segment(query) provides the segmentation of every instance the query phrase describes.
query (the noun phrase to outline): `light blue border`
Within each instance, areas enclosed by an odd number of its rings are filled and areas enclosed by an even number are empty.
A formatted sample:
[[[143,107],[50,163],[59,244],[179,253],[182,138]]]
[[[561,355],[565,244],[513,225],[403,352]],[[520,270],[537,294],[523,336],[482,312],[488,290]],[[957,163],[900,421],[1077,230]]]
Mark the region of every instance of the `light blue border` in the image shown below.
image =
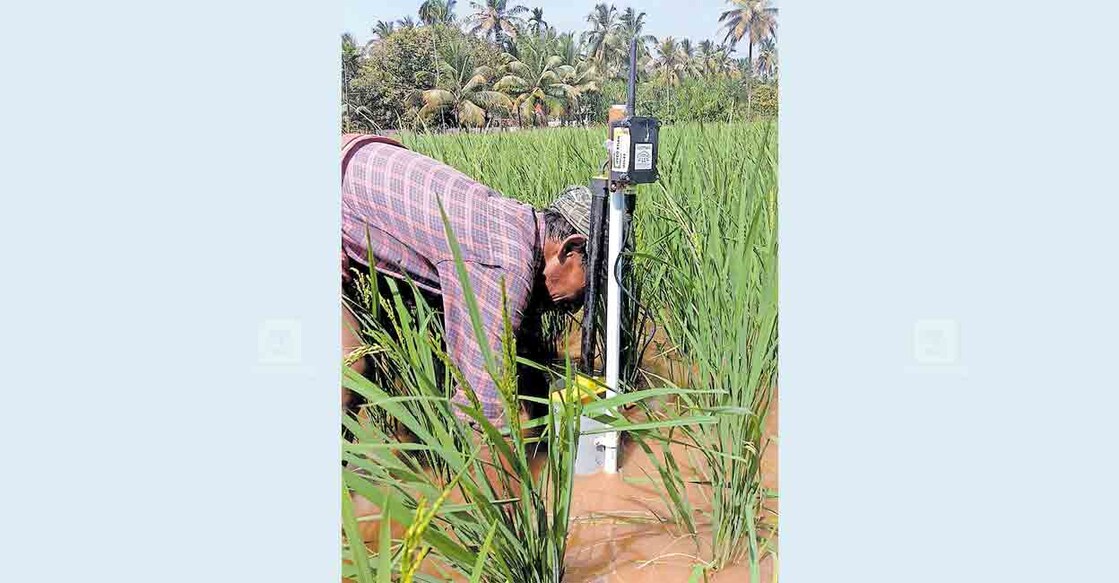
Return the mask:
[[[3,124],[3,229],[3,393],[4,553],[0,581],[340,581],[338,234],[339,224],[338,91],[339,10],[328,5],[205,1],[188,5],[135,2],[22,4],[6,10],[0,38],[6,79],[0,107]]]
[[[781,269],[781,568],[784,582],[821,581],[1105,581],[1117,577],[1108,541],[1114,541],[1119,485],[1114,469],[1119,385],[1116,379],[1119,218],[1115,165],[1118,97],[1114,73],[1116,7],[1104,2],[1079,2],[1054,12],[1043,3],[995,1],[949,7],[877,0],[858,3],[781,3],[780,229]]]
[[[4,71],[0,235],[3,263],[1,439],[4,463],[2,581],[338,581],[337,61],[338,7],[253,2],[166,4],[136,2],[21,4],[6,11],[0,42]],[[1115,38],[1116,8],[1099,1],[1062,5],[1000,1],[938,7],[880,0],[860,3],[781,3],[781,569],[783,581],[1104,581],[1114,579],[1116,400],[1117,234]]]

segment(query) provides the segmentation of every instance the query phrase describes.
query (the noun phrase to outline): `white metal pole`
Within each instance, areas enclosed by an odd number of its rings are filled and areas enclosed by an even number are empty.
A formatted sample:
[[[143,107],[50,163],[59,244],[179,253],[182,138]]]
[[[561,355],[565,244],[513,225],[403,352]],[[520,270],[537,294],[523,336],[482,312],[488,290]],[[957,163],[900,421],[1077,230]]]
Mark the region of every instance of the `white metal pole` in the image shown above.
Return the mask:
[[[625,209],[625,193],[623,188],[610,192],[608,214],[608,250],[606,260],[607,284],[606,323],[605,380],[607,391],[607,398],[614,396],[618,391],[619,385],[621,350],[621,290],[615,274],[615,268],[622,249],[623,226]],[[604,448],[603,468],[606,473],[616,473],[618,468],[618,460],[617,456],[619,440],[618,432],[608,432],[603,435],[600,442]]]

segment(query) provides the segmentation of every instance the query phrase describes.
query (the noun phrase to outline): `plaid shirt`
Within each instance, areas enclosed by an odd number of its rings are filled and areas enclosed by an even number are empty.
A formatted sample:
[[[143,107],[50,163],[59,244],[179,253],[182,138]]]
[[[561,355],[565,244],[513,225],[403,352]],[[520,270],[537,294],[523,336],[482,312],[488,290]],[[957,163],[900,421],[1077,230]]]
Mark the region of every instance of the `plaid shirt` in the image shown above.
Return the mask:
[[[505,197],[447,165],[390,143],[351,142],[349,152],[344,152],[342,190],[342,241],[344,253],[352,260],[367,266],[366,224],[377,271],[390,276],[411,278],[420,288],[442,296],[446,344],[449,354],[481,401],[485,417],[499,424],[503,422],[501,401],[475,335],[437,201],[441,200],[460,248],[491,350],[500,366],[502,350],[502,281],[506,290],[508,313],[515,332],[523,323],[539,268],[538,252],[543,232],[543,221],[530,206]],[[455,403],[469,404],[460,386],[454,397]]]

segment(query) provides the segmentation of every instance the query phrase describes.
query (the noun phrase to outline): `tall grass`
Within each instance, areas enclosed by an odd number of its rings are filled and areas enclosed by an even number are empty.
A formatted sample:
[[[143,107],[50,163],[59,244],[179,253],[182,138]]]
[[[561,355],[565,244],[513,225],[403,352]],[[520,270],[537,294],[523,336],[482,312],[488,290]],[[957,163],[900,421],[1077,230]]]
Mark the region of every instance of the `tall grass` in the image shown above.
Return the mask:
[[[455,415],[449,397],[453,381],[462,379],[441,348],[439,321],[424,306],[406,307],[395,292],[377,299],[369,310],[388,309],[397,328],[390,330],[370,317],[363,324],[393,387],[346,372],[345,385],[365,397],[373,416],[392,423],[345,422],[356,438],[344,447],[347,489],[370,499],[387,519],[413,529],[411,538],[385,542],[369,557],[347,527],[347,569],[355,575],[386,577],[403,574],[406,560],[430,548],[430,563],[480,581],[561,582],[573,477],[572,456],[584,414],[627,429],[658,468],[662,492],[680,525],[698,534],[696,513],[686,491],[698,489],[709,499],[711,536],[706,566],[715,569],[746,558],[756,579],[774,524],[764,524],[762,508],[769,493],[761,487],[760,460],[766,447],[765,418],[776,377],[776,128],[774,123],[666,126],[661,134],[661,183],[638,187],[635,226],[634,275],[644,306],[668,336],[676,360],[690,373],[686,390],[671,386],[627,393],[608,400],[550,408],[547,418],[522,425],[517,413],[516,383],[512,333],[507,331],[505,355],[490,355],[490,368],[506,402],[506,427],[496,428],[471,407],[466,412],[482,429],[477,433]],[[544,207],[568,184],[585,184],[604,160],[604,128],[558,129],[490,134],[404,135],[404,144],[451,165],[504,194]],[[634,423],[604,414],[619,405],[667,396],[675,400],[669,409],[652,411],[650,421]],[[539,448],[549,451],[545,465],[534,473],[529,460]],[[551,371],[571,382],[570,364]],[[391,425],[402,425],[415,439],[402,439]],[[523,435],[532,428],[542,429],[537,437]],[[477,560],[483,548],[491,560]]]
[[[396,573],[404,580],[426,580],[418,567],[430,551],[446,569],[469,575],[476,581],[561,582],[573,472],[573,451],[582,412],[579,402],[549,409],[548,424],[541,437],[529,439],[522,430],[517,390],[515,338],[506,314],[502,355],[490,351],[458,246],[448,227],[448,235],[474,327],[490,373],[501,397],[504,411],[503,428],[482,415],[479,400],[442,347],[440,326],[430,307],[420,301],[406,306],[395,282],[389,282],[390,298],[376,296],[364,312],[372,315],[383,309],[389,311],[392,330],[373,316],[363,323],[372,342],[378,343],[377,360],[381,369],[396,372],[394,387],[381,386],[345,368],[343,384],[366,399],[366,409],[403,426],[412,439],[390,431],[390,423],[362,423],[354,417],[343,420],[354,436],[354,442],[343,445],[343,459],[350,464],[343,476],[347,489],[368,499],[380,510],[381,538],[376,562],[365,559],[366,549],[351,517],[344,517],[347,544],[344,550],[353,567],[352,573],[359,581],[389,581]],[[544,470],[534,477],[530,463],[530,443],[547,446],[549,454]],[[466,389],[471,405],[460,409],[466,419],[459,417],[449,398],[455,384]],[[392,521],[407,527],[407,535],[398,545],[389,540]],[[445,374],[437,374],[436,362],[442,363]],[[479,554],[489,554],[493,560],[479,561]],[[457,504],[446,503],[454,492]]]
[[[725,125],[701,129],[688,147],[687,157],[671,159],[661,185],[650,193],[645,235],[652,240],[645,259],[654,265],[659,285],[647,286],[660,306],[666,333],[686,364],[693,366],[692,385],[716,390],[678,398],[673,415],[686,415],[696,412],[717,416],[719,423],[673,428],[673,440],[684,444],[687,460],[679,460],[667,447],[654,456],[668,491],[684,491],[687,479],[675,470],[685,462],[702,476],[698,483],[710,497],[713,529],[711,565],[716,569],[746,557],[756,580],[767,537],[776,525],[762,525],[762,508],[768,493],[763,490],[760,463],[767,444],[766,418],[776,378],[777,336],[776,156],[771,126],[746,136]],[[686,523],[690,508],[676,503],[677,516]]]
[[[419,569],[430,553],[445,574],[456,572],[475,581],[542,583],[562,582],[574,475],[574,457],[582,416],[595,418],[614,428],[642,433],[694,423],[714,423],[712,416],[633,423],[613,414],[619,405],[682,392],[662,389],[585,402],[578,399],[557,403],[516,394],[518,363],[540,366],[517,358],[515,337],[507,314],[503,314],[502,354],[496,354],[488,347],[482,321],[456,239],[448,226],[447,233],[475,333],[502,402],[503,419],[487,420],[475,393],[443,348],[441,327],[431,308],[419,300],[413,306],[403,302],[400,283],[387,280],[387,297],[367,291],[378,289],[376,272],[365,274],[358,303],[365,331],[374,349],[370,350],[383,374],[369,380],[344,367],[344,386],[364,397],[372,423],[364,423],[357,417],[344,418],[354,440],[343,444],[344,475],[343,506],[347,575],[360,581],[433,580]],[[377,553],[371,559],[364,545],[350,501],[350,492],[366,497],[380,510],[381,529]],[[546,417],[525,424],[520,417],[521,401],[534,400],[548,405]],[[453,405],[450,398],[453,387],[463,387],[471,404]],[[553,372],[571,386],[575,375],[568,360],[562,370]],[[392,540],[393,522],[407,528],[402,540]],[[547,452],[541,468],[534,471],[533,460],[541,449]],[[389,323],[375,316],[385,310]],[[536,437],[528,430],[542,428]],[[419,293],[409,281],[414,297]]]

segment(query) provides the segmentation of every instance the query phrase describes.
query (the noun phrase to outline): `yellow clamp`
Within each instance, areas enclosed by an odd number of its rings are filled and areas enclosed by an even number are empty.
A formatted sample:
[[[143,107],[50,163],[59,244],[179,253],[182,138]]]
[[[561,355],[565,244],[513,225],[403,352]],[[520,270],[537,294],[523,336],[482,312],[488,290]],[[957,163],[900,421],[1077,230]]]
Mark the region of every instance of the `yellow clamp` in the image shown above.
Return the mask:
[[[572,402],[579,397],[584,404],[593,400],[596,396],[600,398],[604,397],[607,388],[604,384],[604,377],[590,377],[576,373],[574,387],[570,388],[562,388],[552,391],[550,399],[553,404],[559,404],[565,402]]]

